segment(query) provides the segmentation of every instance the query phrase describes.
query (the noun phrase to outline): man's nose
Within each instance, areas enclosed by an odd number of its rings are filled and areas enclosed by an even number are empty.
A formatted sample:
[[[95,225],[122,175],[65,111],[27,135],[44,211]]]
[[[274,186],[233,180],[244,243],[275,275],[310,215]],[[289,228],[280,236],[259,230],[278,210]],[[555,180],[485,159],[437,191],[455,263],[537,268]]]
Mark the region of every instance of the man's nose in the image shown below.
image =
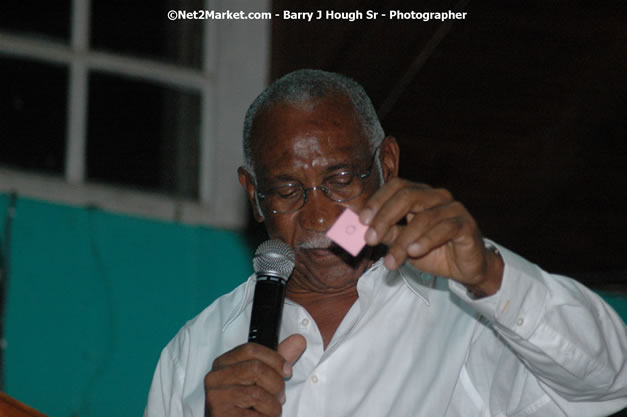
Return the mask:
[[[320,188],[308,192],[307,200],[299,213],[299,220],[303,228],[309,231],[318,232],[326,232],[332,225],[342,212],[342,207],[337,203],[328,198]]]

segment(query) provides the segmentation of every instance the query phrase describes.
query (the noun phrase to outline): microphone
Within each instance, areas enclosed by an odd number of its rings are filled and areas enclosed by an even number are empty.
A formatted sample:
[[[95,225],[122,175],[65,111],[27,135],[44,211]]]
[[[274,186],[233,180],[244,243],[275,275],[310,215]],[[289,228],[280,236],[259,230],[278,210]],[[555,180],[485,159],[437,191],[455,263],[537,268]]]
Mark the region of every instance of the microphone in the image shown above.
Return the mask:
[[[268,240],[259,245],[254,255],[253,262],[256,278],[256,284],[253,302],[248,341],[257,343],[276,350],[278,345],[279,330],[280,326],[285,295],[286,283],[295,266],[295,256],[292,250],[281,240]]]

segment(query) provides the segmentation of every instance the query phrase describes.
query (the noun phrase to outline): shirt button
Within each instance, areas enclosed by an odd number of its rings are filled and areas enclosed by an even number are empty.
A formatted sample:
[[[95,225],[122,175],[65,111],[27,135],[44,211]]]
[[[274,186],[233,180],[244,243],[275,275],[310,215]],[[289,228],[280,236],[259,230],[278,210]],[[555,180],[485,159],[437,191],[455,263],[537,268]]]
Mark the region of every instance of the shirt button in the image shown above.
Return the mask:
[[[518,326],[522,326],[524,323],[524,318],[520,317],[520,319],[519,317],[516,323]]]
[[[301,327],[307,327],[309,324],[309,319],[305,318],[301,321]]]
[[[312,383],[317,384],[319,382],[319,378],[315,375],[314,374],[311,378]]]

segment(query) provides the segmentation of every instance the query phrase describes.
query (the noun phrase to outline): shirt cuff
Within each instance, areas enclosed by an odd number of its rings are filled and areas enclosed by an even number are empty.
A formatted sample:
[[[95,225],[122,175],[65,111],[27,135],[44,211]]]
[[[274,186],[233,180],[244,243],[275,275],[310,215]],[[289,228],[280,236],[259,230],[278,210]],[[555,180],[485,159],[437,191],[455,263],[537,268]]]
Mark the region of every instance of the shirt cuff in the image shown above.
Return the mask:
[[[503,280],[500,289],[496,294],[486,297],[477,299],[461,284],[449,279],[449,287],[453,292],[478,312],[496,325],[500,330],[513,333],[525,339],[529,338],[538,326],[544,312],[549,292],[544,280],[544,272],[536,265],[506,249],[486,239],[486,244],[492,245],[498,249],[505,264]]]

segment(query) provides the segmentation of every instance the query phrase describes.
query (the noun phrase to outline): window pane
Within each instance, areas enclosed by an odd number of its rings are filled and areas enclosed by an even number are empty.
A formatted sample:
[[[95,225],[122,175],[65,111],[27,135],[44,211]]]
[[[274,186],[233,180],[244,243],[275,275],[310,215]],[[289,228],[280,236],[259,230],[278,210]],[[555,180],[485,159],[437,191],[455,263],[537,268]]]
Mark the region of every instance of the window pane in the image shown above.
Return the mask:
[[[198,190],[200,94],[176,90],[153,83],[94,72],[90,77],[89,88],[90,94],[87,148],[87,175],[88,179],[148,190],[164,192],[183,197],[197,198]]]
[[[170,21],[167,17],[168,10],[203,10],[204,1],[200,0],[156,0],[149,3],[124,0],[93,0],[91,11],[91,48],[118,53],[156,59],[197,68],[201,67],[201,57],[203,30],[203,20],[182,20]]]
[[[7,166],[50,173],[62,174],[64,169],[67,97],[68,80],[67,69],[64,67],[11,58],[0,55],[0,125],[0,163]]]
[[[55,39],[69,41],[71,24],[70,21],[70,0],[41,1],[27,0],[22,0],[18,1],[4,1],[0,2],[0,30],[40,35]]]

